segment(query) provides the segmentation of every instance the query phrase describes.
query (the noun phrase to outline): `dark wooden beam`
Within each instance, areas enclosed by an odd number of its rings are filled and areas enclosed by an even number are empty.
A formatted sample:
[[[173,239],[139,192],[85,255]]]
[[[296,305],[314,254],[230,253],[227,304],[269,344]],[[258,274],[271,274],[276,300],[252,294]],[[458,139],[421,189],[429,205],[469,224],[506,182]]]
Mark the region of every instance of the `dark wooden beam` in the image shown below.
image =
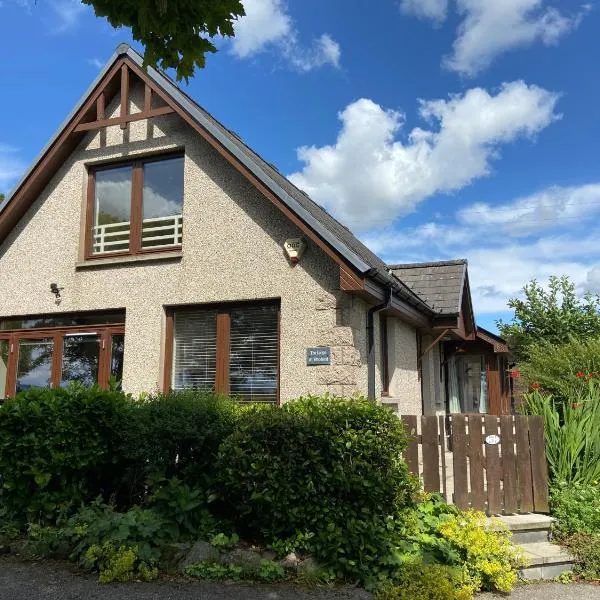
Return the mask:
[[[149,112],[145,111],[128,115],[127,118],[117,117],[90,122],[82,123],[76,126],[75,132],[88,131],[105,127],[119,125],[123,128],[130,122],[142,120],[161,116],[175,112],[171,107],[165,106],[153,110]]]
[[[151,110],[152,98],[152,90],[148,84],[145,84],[144,105],[144,112],[150,112]]]
[[[128,121],[124,120],[128,115],[129,99],[129,70],[126,64],[123,64],[121,68],[121,92],[120,96],[121,105],[120,118],[121,116],[120,126],[123,130],[127,128]]]
[[[105,117],[105,95],[102,91],[98,97],[96,101],[96,106],[97,120],[99,121],[104,119]]]

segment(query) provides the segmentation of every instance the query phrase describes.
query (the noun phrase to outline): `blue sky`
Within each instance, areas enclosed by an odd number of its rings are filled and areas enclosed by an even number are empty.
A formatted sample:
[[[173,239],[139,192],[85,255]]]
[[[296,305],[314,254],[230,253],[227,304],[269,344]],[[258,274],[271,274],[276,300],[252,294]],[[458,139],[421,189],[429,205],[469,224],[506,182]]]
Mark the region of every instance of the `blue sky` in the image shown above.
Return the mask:
[[[245,0],[248,16],[238,23],[236,40],[218,40],[220,50],[186,87],[193,97],[347,225],[388,262],[400,262],[467,258],[476,313],[480,324],[492,328],[495,318],[508,316],[505,303],[529,280],[568,273],[581,291],[600,289],[600,168],[600,119],[600,78],[594,75],[600,56],[597,34],[600,27],[600,7],[595,3],[558,0]],[[128,30],[115,31],[76,0],[0,0],[0,37],[3,47],[0,75],[0,190],[8,191],[86,89],[120,41],[132,42]]]

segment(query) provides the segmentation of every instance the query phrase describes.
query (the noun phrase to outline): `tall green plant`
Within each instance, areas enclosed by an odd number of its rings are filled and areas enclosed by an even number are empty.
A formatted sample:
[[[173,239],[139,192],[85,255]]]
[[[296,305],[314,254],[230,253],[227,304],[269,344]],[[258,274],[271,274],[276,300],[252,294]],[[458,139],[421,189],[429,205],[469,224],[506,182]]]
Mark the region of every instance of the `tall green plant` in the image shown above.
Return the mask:
[[[594,380],[589,380],[585,388],[571,397],[567,402],[558,401],[551,395],[536,390],[526,395],[521,409],[524,414],[539,415],[544,418],[546,443],[546,452],[551,478],[554,482],[561,482],[589,484],[600,479],[600,384]]]

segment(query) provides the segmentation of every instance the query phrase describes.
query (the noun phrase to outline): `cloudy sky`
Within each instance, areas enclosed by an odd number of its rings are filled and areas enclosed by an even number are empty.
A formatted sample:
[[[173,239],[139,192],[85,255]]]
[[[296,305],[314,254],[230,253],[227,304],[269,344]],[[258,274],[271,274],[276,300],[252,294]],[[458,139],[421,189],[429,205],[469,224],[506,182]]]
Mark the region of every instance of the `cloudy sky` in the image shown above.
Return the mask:
[[[572,0],[244,0],[247,16],[238,23],[234,41],[219,41],[220,50],[186,88],[191,95],[349,227],[388,262],[404,262],[467,258],[478,321],[490,328],[497,317],[508,317],[506,303],[529,279],[569,273],[581,291],[600,288],[600,78],[594,72],[599,57],[600,4]],[[115,31],[76,0],[0,0],[0,36],[4,50],[0,70],[0,191],[7,191],[52,134],[121,41],[131,42],[128,30]]]

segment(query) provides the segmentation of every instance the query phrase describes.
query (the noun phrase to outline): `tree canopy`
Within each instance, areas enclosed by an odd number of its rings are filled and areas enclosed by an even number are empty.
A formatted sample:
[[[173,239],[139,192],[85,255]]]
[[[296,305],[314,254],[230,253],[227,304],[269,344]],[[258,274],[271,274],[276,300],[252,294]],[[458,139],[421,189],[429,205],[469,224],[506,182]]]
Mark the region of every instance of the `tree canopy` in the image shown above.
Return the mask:
[[[217,49],[212,40],[217,36],[234,37],[233,23],[237,18],[246,15],[241,0],[81,0],[84,4],[92,6],[97,17],[106,17],[108,21],[115,28],[123,26],[131,28],[133,38],[145,46],[145,65],[156,65],[165,70],[171,68],[176,69],[177,80],[186,79],[192,76],[196,68],[203,68],[205,64],[205,56],[207,52],[216,53]]]
[[[578,296],[574,285],[567,276],[550,278],[546,289],[533,280],[522,288],[524,298],[511,298],[507,304],[514,310],[514,316],[510,324],[499,320],[497,324],[502,336],[507,340],[512,351],[518,361],[527,359],[531,347],[536,344],[544,343],[559,345],[567,343],[570,339],[583,340],[594,337],[600,337],[600,296],[589,292],[582,297]]]
[[[4,202],[5,198],[5,194],[4,193],[0,193],[0,205]]]

